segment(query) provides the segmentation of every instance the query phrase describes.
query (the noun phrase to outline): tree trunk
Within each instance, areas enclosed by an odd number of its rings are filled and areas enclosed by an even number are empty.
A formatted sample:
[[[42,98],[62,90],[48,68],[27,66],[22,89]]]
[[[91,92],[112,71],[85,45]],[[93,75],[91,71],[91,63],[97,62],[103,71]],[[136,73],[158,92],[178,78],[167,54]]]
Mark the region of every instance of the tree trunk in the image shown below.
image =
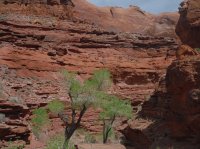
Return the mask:
[[[85,105],[84,105],[82,110],[81,111],[78,119],[76,123],[75,121],[76,113],[74,109],[72,109],[72,120],[71,124],[66,123],[65,132],[65,138],[63,146],[63,149],[68,149],[66,148],[69,144],[69,141],[72,136],[76,130],[80,125],[80,123],[82,119],[82,118],[85,113],[87,109]]]
[[[106,144],[108,139],[109,134],[112,128],[111,126],[106,126],[104,131],[103,138],[103,143]]]
[[[69,140],[67,139],[64,140],[63,149],[67,149],[69,142]]]
[[[105,137],[106,131],[106,127],[105,120],[103,120],[103,142],[105,145],[106,141],[106,135]]]
[[[109,134],[112,128],[112,126],[115,120],[116,116],[114,115],[111,120],[110,124],[108,123],[107,125],[104,118],[103,121],[103,143],[106,144],[109,136]]]

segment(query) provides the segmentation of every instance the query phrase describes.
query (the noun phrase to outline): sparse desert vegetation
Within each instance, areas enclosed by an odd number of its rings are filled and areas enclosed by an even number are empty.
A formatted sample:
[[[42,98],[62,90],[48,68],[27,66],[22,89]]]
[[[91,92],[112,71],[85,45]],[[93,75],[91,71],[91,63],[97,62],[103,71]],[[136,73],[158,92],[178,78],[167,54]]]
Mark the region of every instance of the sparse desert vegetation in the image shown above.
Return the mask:
[[[82,83],[76,78],[76,74],[67,71],[63,71],[64,79],[66,86],[66,88],[70,98],[70,105],[71,115],[68,115],[63,112],[65,107],[63,103],[57,100],[54,100],[48,103],[46,107],[40,108],[33,111],[33,117],[31,121],[33,125],[33,130],[38,137],[41,130],[49,124],[48,111],[58,115],[63,121],[65,126],[64,134],[64,138],[63,149],[68,149],[69,143],[71,138],[74,134],[78,128],[80,128],[82,120],[84,116],[86,111],[91,107],[97,108],[101,108],[100,117],[99,117],[103,122],[103,127],[102,134],[103,138],[103,143],[107,143],[108,137],[111,136],[111,131],[113,134],[113,124],[117,117],[123,117],[132,118],[132,108],[129,102],[124,101],[113,95],[107,94],[106,91],[110,88],[112,84],[111,75],[109,71],[105,69],[95,71],[93,76],[87,80]],[[95,138],[91,134],[87,133],[85,136],[85,142],[95,143]]]
[[[159,14],[153,14],[134,6],[127,8],[113,7],[98,7],[85,0],[0,0],[0,148],[5,149],[113,149],[199,149],[200,119],[199,103],[200,99],[200,80],[199,75],[200,71],[199,52],[200,43],[199,39],[199,0],[190,0],[182,2],[178,12],[167,12]],[[172,1],[163,0],[158,3],[166,2],[172,6],[176,0]],[[157,9],[168,9],[168,7],[152,6]],[[145,2],[140,0],[140,3],[151,3],[151,1]],[[185,48],[177,48],[185,45]],[[124,0],[119,2],[125,4]]]

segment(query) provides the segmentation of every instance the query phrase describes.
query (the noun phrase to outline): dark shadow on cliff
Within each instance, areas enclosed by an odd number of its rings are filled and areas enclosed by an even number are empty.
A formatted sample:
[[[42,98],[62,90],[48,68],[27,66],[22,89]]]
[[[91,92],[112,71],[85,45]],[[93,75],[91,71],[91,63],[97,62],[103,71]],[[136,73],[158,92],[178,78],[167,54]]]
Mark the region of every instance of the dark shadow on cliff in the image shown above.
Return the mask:
[[[148,149],[146,148],[154,149],[158,148],[167,149],[200,149],[199,138],[199,133],[198,135],[199,127],[194,123],[198,123],[199,119],[199,105],[194,101],[199,100],[199,90],[195,88],[199,88],[199,81],[197,75],[200,73],[199,62],[193,61],[189,62],[180,62],[175,61],[168,68],[166,77],[162,78],[159,83],[158,87],[155,91],[153,95],[148,100],[144,102],[142,106],[142,110],[138,114],[136,124],[133,124],[128,128],[129,134],[132,130],[132,142],[140,149]],[[188,65],[190,65],[190,67],[195,69],[190,72],[189,71]],[[196,120],[190,120],[191,117]],[[138,133],[134,133],[137,129]],[[141,127],[137,127],[138,124]],[[130,137],[130,134],[126,135]],[[137,140],[140,138],[140,141]],[[136,140],[135,142],[134,136]]]
[[[138,114],[137,118],[130,123],[122,132],[125,136],[128,141],[137,149],[155,149],[159,148],[164,149],[200,149],[199,138],[199,133],[198,135],[199,128],[196,124],[199,120],[199,105],[195,101],[200,99],[199,90],[194,88],[199,88],[200,83],[197,76],[200,72],[199,62],[193,61],[186,61],[180,62],[174,61],[168,68],[166,77],[162,78],[159,83],[158,87],[150,98],[142,104],[142,110]],[[189,73],[190,67],[196,69],[190,69],[193,70]],[[195,102],[192,106],[191,102]],[[190,120],[191,116],[194,119]],[[195,99],[197,95],[198,99]],[[191,95],[193,97],[188,97]],[[190,103],[186,102],[189,101]]]

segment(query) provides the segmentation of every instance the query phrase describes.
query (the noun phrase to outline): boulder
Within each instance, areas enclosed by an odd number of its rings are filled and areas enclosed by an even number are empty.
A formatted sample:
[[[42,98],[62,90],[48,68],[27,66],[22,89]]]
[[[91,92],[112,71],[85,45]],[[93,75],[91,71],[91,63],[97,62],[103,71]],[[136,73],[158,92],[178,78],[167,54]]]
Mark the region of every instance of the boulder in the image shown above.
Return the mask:
[[[125,137],[127,141],[127,144],[133,146],[134,146],[139,149],[147,149],[151,146],[152,142],[148,136],[149,135],[145,134],[145,133],[144,129],[145,131],[152,123],[152,122],[145,120],[135,120],[131,122],[132,123],[128,125],[124,128],[118,131],[122,132],[122,133]]]
[[[176,32],[177,34],[180,38],[182,42],[189,45],[194,48],[199,48],[200,46],[200,1],[198,0],[184,0],[180,5],[179,11],[180,15],[180,17],[176,27]]]

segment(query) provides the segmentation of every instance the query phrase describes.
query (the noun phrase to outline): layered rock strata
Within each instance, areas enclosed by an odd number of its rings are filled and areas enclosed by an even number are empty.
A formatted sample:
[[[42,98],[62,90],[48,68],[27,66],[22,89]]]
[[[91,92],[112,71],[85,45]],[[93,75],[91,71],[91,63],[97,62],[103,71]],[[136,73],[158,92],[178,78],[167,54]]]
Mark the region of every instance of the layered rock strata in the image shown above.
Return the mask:
[[[114,84],[113,93],[125,98],[129,98],[135,106],[145,100],[153,91],[160,77],[165,74],[165,70],[171,60],[164,60],[166,55],[167,50],[171,51],[172,58],[176,47],[176,43],[174,39],[167,37],[157,37],[145,36],[140,34],[124,33],[117,33],[105,31],[96,27],[84,23],[68,21],[59,22],[59,26],[51,27],[52,19],[38,17],[33,19],[41,20],[41,24],[32,24],[29,18],[22,16],[18,16],[19,20],[14,20],[14,15],[4,17],[0,24],[0,37],[1,47],[0,60],[2,76],[2,83],[7,99],[12,96],[21,98],[28,107],[33,108],[42,105],[55,98],[59,98],[63,100],[68,100],[67,94],[63,86],[59,71],[63,69],[77,72],[83,79],[89,77],[95,69],[108,68],[113,75]],[[96,128],[86,126],[94,131]],[[91,121],[88,117],[87,121]]]
[[[61,18],[66,18],[66,15],[71,17],[72,16],[77,19],[99,26],[109,31],[120,32],[127,32],[142,33],[147,35],[162,36],[166,36],[176,38],[175,30],[175,26],[178,20],[179,15],[178,12],[167,13],[163,13],[158,15],[154,15],[149,13],[142,10],[136,6],[131,6],[126,9],[119,7],[98,7],[90,3],[86,0],[30,0],[32,1],[26,0],[0,0],[0,4],[2,3],[7,4],[6,7],[4,5],[0,6],[1,10],[7,13],[11,10],[15,13],[19,12],[19,11],[30,15],[33,12],[38,14],[36,15],[47,15],[51,14],[57,16]],[[74,7],[73,13],[65,8],[66,5]],[[24,5],[25,3],[28,8],[28,12]],[[38,9],[42,6],[41,10]],[[18,4],[21,4],[20,8]],[[21,5],[23,9],[21,11]],[[147,24],[148,21],[148,26]]]
[[[27,136],[22,138],[20,134],[13,133],[13,135],[5,134],[0,139],[15,139],[17,136],[28,143],[29,142],[30,130],[27,125],[22,123],[27,120],[26,113],[35,108],[43,106],[53,99],[58,98],[66,102],[69,101],[60,72],[60,70],[67,69],[65,70],[77,72],[80,78],[83,79],[90,77],[94,70],[102,68],[106,68],[110,70],[112,74],[114,82],[113,88],[111,92],[123,98],[127,98],[132,101],[133,107],[137,106],[150,97],[162,76],[166,73],[166,69],[174,57],[174,52],[177,46],[176,39],[169,37],[153,36],[136,33],[121,33],[109,30],[108,28],[103,29],[94,24],[89,23],[85,21],[77,19],[67,20],[60,20],[56,17],[51,15],[43,15],[43,11],[36,9],[41,15],[29,15],[29,12],[25,13],[18,11],[15,13],[4,11],[0,16],[0,63],[1,83],[3,94],[2,100],[0,107],[10,101],[17,100],[18,103],[10,106],[19,106],[25,115],[19,117],[20,121],[19,127],[23,126],[23,134]],[[87,113],[83,121],[83,126],[89,130],[97,132],[102,128],[96,125],[97,114],[93,111]],[[13,128],[13,123],[8,123],[5,126],[3,123],[1,130]],[[9,115],[2,112],[2,119],[12,120]],[[19,8],[22,8],[16,4],[12,5],[8,4],[8,8],[12,6]],[[165,60],[165,58],[168,50],[169,55],[169,59]],[[75,14],[76,18],[81,14]],[[15,122],[14,127],[19,126]],[[13,113],[15,110],[11,108]],[[27,110],[25,113],[23,108]]]

